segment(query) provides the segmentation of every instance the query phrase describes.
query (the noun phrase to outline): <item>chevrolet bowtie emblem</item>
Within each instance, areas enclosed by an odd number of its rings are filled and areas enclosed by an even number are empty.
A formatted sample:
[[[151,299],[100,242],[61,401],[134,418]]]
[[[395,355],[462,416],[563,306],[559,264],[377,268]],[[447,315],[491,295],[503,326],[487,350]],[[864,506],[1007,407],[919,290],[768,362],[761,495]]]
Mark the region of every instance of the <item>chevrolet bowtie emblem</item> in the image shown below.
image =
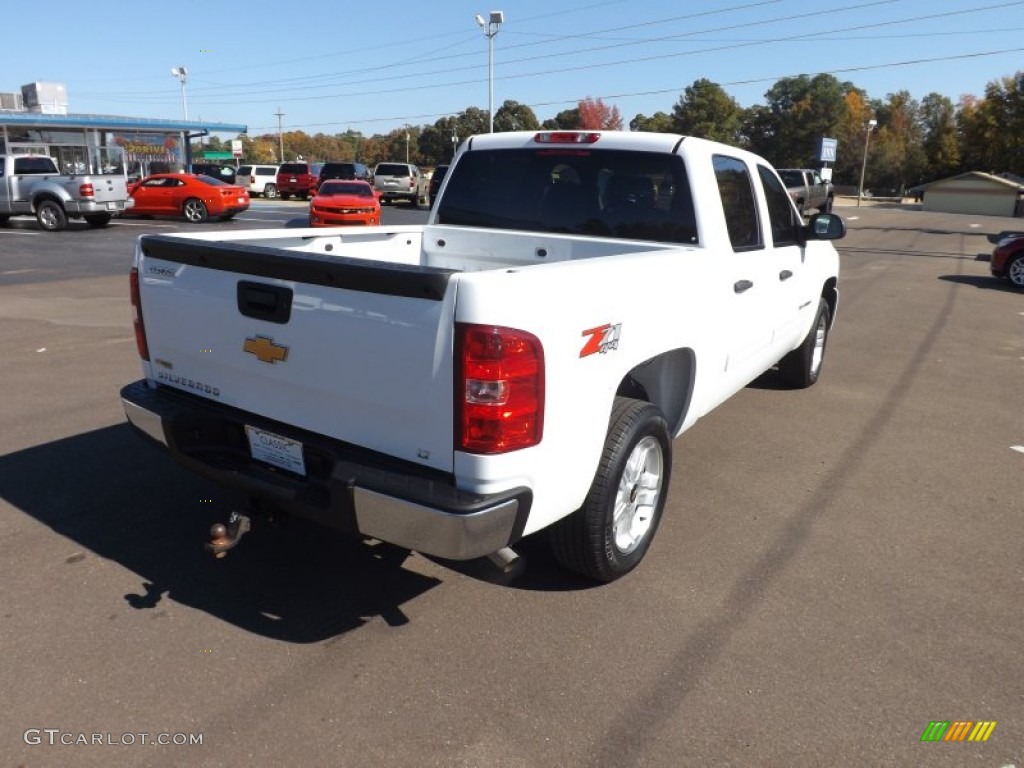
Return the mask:
[[[253,354],[262,362],[273,364],[286,361],[289,349],[287,346],[275,344],[272,338],[258,335],[246,339],[243,346],[245,352]]]

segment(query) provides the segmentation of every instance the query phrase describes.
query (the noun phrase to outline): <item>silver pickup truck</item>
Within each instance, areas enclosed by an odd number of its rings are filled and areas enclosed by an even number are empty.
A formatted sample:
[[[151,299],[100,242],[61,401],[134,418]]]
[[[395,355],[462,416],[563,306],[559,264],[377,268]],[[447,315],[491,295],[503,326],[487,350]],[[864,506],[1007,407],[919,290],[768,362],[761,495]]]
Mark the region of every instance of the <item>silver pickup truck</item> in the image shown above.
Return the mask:
[[[778,169],[778,173],[799,210],[804,213],[810,210],[816,210],[825,214],[833,209],[834,189],[830,182],[823,179],[819,171],[812,169]]]
[[[35,216],[41,228],[48,231],[57,231],[65,228],[69,219],[83,218],[91,227],[104,227],[114,215],[131,206],[124,174],[94,175],[80,174],[62,175],[53,159],[46,155],[0,155],[0,225],[6,224],[11,216],[26,215]]]

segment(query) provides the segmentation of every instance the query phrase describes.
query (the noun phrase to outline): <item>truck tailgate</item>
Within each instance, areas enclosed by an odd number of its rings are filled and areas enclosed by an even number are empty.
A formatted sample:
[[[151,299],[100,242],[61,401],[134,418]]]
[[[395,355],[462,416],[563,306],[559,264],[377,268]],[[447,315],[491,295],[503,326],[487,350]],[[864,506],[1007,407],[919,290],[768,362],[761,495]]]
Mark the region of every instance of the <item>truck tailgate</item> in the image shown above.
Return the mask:
[[[128,196],[125,178],[121,175],[98,175],[88,177],[93,186],[92,200],[98,203],[123,203]],[[78,188],[73,179],[68,188],[73,197],[78,197]]]
[[[149,377],[165,385],[335,439],[450,473],[453,462],[452,340],[457,272],[289,251],[246,244],[218,243],[153,235],[140,238],[137,255],[143,319],[149,348]]]

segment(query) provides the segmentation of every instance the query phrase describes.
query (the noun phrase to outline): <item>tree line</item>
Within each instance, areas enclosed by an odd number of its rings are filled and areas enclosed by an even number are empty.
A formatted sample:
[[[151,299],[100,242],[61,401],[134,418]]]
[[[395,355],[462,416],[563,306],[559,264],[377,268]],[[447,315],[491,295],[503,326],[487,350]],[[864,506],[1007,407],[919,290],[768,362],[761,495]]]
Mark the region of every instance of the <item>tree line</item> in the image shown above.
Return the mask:
[[[895,194],[917,184],[971,170],[1024,176],[1024,71],[988,82],[982,97],[962,96],[957,104],[933,91],[918,102],[906,90],[889,94],[883,99],[870,99],[864,90],[828,74],[781,78],[765,93],[765,103],[743,109],[719,84],[700,78],[684,90],[670,111],[636,115],[628,124],[629,130],[681,133],[720,141],[757,152],[777,167],[820,167],[819,152],[821,138],[836,139],[838,150],[832,169],[835,184],[857,186],[866,149],[865,187],[879,194]],[[371,166],[383,161],[406,161],[428,168],[449,162],[462,139],[488,130],[487,111],[471,106],[456,115],[443,117],[431,124],[402,126],[387,133],[369,136],[350,130],[334,135],[287,131],[281,135],[241,136],[245,162],[276,163],[282,139],[287,159],[359,161]],[[625,125],[617,108],[590,97],[542,122],[530,107],[508,99],[495,112],[493,130],[622,129]],[[217,137],[208,141],[209,149],[220,149]]]

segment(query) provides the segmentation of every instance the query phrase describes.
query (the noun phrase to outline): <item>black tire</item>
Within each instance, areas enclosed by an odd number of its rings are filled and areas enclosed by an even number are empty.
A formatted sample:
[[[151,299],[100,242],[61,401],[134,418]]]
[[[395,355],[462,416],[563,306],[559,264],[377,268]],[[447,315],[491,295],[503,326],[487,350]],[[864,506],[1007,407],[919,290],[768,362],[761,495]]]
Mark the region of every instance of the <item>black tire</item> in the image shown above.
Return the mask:
[[[105,213],[95,214],[85,215],[84,219],[89,226],[93,228],[101,228],[107,226],[112,218],[111,214]]]
[[[824,213],[831,213],[833,206],[834,200],[831,196],[827,199],[826,203],[818,208],[819,212]]]
[[[308,198],[308,194],[307,192],[304,192],[300,193],[299,197],[302,201],[306,201]]]
[[[10,217],[7,215],[0,215],[0,226],[7,226],[9,222]]]
[[[671,473],[671,441],[666,423],[659,409],[651,403],[617,396],[612,411],[606,441],[595,478],[582,507],[552,526],[550,538],[555,557],[565,567],[599,581],[610,582],[623,576],[638,565],[649,549],[662,515]],[[650,502],[641,506],[641,499]]]
[[[290,199],[291,195],[288,193],[282,193],[284,192],[280,193],[280,199],[284,201],[286,201]]]
[[[277,191],[277,187],[273,184],[267,184],[264,189],[263,194],[264,199],[274,199],[278,196]]]
[[[189,198],[183,203],[182,213],[187,222],[192,223],[202,223],[208,220],[208,209],[202,201],[196,198]]]
[[[219,218],[220,221],[229,221],[233,219],[237,215],[234,213],[229,214],[221,215]]]
[[[831,323],[831,311],[827,302],[821,298],[814,322],[807,336],[798,348],[787,354],[778,364],[778,374],[789,387],[800,389],[810,387],[818,380],[823,362]]]
[[[1020,254],[1015,256],[1007,262],[1005,270],[1006,278],[1012,287],[1019,291],[1024,291],[1024,254]]]
[[[65,229],[67,225],[67,217],[64,210],[60,204],[52,200],[44,200],[37,206],[36,213],[37,220],[41,228],[47,231],[57,231]]]

